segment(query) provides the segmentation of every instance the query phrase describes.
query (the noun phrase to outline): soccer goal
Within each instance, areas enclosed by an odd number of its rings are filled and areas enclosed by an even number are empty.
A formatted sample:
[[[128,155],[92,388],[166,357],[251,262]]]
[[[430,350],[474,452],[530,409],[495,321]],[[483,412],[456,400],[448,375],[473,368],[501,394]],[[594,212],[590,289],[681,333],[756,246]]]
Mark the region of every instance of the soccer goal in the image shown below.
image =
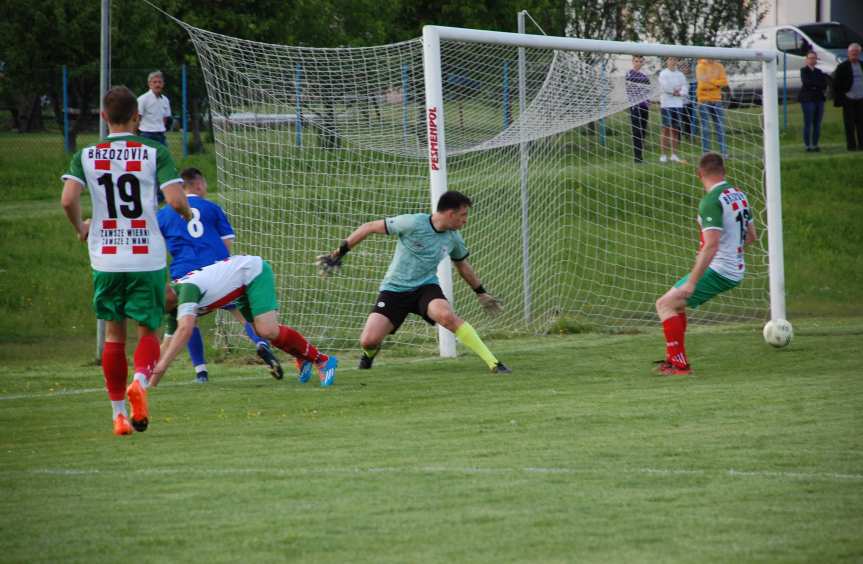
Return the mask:
[[[199,54],[209,94],[216,141],[219,199],[236,225],[236,251],[264,255],[276,269],[282,317],[325,348],[353,348],[396,244],[387,237],[370,238],[349,255],[339,277],[324,280],[315,275],[314,256],[329,251],[359,223],[398,214],[429,211],[443,190],[461,190],[475,201],[464,233],[472,262],[487,288],[506,304],[505,315],[487,319],[467,286],[452,280],[451,265],[445,260],[438,269],[442,285],[460,313],[485,335],[538,334],[568,330],[621,330],[655,323],[654,300],[690,268],[699,243],[694,214],[702,192],[694,167],[704,148],[727,154],[728,179],[749,194],[762,239],[746,252],[747,276],[742,286],[697,309],[693,323],[716,323],[763,319],[784,317],[784,302],[775,53],[768,51],[624,43],[426,26],[422,39],[371,48],[320,49],[255,43],[186,26]],[[697,59],[715,59],[724,65],[735,103],[720,99],[721,120],[695,106],[682,113],[676,157],[686,162],[660,162],[659,73],[669,55],[679,58],[694,95]],[[455,340],[416,319],[405,324],[390,342],[455,354]],[[641,162],[635,162],[632,106],[648,107]],[[635,88],[625,79],[634,55],[644,56],[645,83]],[[231,344],[242,345],[238,329],[225,319],[218,328]],[[742,93],[750,92],[760,103],[749,103]],[[703,125],[710,125],[709,136],[702,140]]]

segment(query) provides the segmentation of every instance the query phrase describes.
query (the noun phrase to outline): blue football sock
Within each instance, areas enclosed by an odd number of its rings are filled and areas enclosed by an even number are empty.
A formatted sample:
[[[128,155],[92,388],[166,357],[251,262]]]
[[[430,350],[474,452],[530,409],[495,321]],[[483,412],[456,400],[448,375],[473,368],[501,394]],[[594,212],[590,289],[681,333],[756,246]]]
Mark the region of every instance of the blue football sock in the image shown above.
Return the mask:
[[[193,331],[187,346],[193,366],[197,366],[206,364],[204,352],[204,345],[201,333],[198,327],[196,326]]]
[[[257,346],[263,343],[265,346],[269,347],[269,342],[265,339],[258,336],[254,330],[253,324],[247,321],[244,326],[245,331],[249,339]]]

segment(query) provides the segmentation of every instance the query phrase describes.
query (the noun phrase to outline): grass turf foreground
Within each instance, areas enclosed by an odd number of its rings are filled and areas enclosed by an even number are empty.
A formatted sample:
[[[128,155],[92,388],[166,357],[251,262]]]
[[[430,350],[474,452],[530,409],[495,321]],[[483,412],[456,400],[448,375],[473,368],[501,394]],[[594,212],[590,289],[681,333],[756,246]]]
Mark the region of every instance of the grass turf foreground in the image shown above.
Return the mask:
[[[217,367],[208,386],[194,385],[189,364],[175,365],[162,386],[151,394],[151,427],[146,433],[117,439],[110,434],[110,410],[97,367],[70,368],[69,362],[19,361],[5,367],[0,392],[0,561],[149,561],[478,562],[530,561],[628,562],[859,561],[863,556],[863,446],[859,348],[863,323],[859,320],[799,320],[794,344],[779,351],[766,346],[756,325],[693,330],[688,342],[697,377],[651,376],[649,361],[662,355],[660,333],[612,336],[597,334],[499,342],[494,346],[516,372],[508,377],[490,376],[475,357],[415,362],[382,357],[371,372],[353,370],[355,358],[345,358],[333,389],[270,379],[262,367]]]

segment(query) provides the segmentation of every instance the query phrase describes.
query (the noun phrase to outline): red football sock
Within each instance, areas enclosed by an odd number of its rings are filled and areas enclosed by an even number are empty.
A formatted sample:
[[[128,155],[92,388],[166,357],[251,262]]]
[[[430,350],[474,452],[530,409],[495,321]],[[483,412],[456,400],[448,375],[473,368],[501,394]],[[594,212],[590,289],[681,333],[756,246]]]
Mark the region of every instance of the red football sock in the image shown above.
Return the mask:
[[[284,325],[279,325],[279,335],[277,339],[272,340],[272,344],[289,354],[299,359],[315,362],[324,358],[315,347],[308,342],[300,333],[293,329]]]
[[[685,333],[687,329],[687,317],[685,311],[678,314],[678,317],[681,321],[681,331],[679,340],[681,349],[683,350],[685,356]],[[686,361],[688,364],[688,359]]]
[[[115,342],[105,342],[102,354],[102,366],[106,390],[108,391],[109,399],[113,401],[121,401],[125,399],[125,393],[127,377],[127,362],[125,354],[125,343]]]
[[[159,342],[153,333],[141,337],[134,353],[134,371],[145,375],[148,379],[154,367],[159,360],[160,352]]]
[[[676,315],[663,321],[663,328],[666,340],[666,361],[671,363],[678,367],[683,367],[688,366],[688,360],[686,357],[684,343],[684,335],[686,324],[686,320],[685,316]]]

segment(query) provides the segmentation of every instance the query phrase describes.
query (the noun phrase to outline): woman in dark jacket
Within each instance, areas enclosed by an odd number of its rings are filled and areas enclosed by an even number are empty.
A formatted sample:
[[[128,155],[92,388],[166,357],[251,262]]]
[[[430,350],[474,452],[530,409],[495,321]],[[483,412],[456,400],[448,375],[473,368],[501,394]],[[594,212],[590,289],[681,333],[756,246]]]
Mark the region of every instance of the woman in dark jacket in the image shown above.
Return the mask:
[[[802,87],[799,94],[799,100],[802,107],[804,119],[804,141],[807,152],[820,151],[818,144],[820,135],[820,129],[824,111],[825,93],[828,83],[827,75],[817,68],[817,54],[810,50],[806,57],[806,64],[801,70]]]

